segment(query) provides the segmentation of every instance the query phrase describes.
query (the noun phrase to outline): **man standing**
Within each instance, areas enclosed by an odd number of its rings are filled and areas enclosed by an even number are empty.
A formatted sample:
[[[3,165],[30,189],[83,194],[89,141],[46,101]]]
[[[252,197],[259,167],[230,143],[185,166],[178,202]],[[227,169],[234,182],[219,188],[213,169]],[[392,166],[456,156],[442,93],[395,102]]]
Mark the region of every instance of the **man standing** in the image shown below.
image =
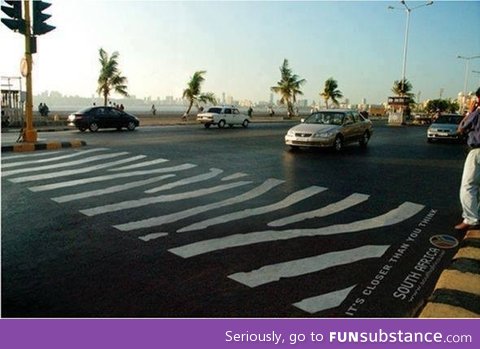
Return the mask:
[[[467,230],[480,224],[480,215],[479,211],[480,207],[480,109],[479,105],[480,95],[480,87],[476,92],[477,101],[472,106],[469,113],[459,125],[458,130],[461,133],[468,133],[468,138],[467,143],[470,149],[467,157],[465,161],[460,191],[460,197],[463,213],[463,221],[459,224],[455,226],[455,230]]]

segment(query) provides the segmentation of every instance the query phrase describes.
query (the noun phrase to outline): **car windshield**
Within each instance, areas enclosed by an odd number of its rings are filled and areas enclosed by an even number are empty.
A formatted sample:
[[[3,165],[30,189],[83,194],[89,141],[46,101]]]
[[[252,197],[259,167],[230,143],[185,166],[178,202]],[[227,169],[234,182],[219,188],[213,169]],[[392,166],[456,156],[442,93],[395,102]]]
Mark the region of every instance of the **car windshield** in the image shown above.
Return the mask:
[[[213,108],[209,108],[208,111],[210,113],[219,113],[217,114],[221,113],[221,110],[223,109],[216,107],[211,107]]]
[[[440,115],[434,122],[434,123],[441,124],[459,124],[461,121],[462,117],[459,115]]]
[[[319,113],[315,113],[313,114],[305,120],[305,123],[310,124],[316,124],[337,125],[343,125],[344,113],[332,112],[321,112]]]

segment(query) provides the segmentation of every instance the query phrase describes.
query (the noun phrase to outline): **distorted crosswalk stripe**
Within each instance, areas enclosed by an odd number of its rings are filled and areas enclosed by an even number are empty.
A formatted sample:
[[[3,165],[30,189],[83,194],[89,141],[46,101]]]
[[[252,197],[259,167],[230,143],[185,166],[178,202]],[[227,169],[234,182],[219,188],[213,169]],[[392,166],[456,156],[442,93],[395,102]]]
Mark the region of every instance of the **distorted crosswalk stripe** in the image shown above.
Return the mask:
[[[350,234],[354,240],[355,234],[398,224],[411,218],[424,209],[423,205],[410,202],[399,203],[398,207],[386,208],[384,212],[371,217],[365,212],[365,217],[351,222],[308,228],[302,227],[303,222],[313,224],[323,218],[344,212],[372,199],[368,194],[353,193],[336,200],[325,199],[328,188],[314,185],[306,188],[298,188],[283,195],[277,192],[287,183],[284,179],[268,178],[259,182],[251,178],[247,172],[230,172],[226,169],[212,168],[202,170],[198,164],[181,163],[172,159],[156,158],[114,151],[107,148],[94,148],[89,149],[21,154],[2,157],[2,177],[13,183],[26,183],[29,190],[34,193],[46,193],[54,202],[71,207],[88,217],[99,216],[119,232],[128,232],[147,244],[154,244],[163,238],[176,236],[181,233],[183,242],[186,235],[191,241],[168,249],[170,253],[182,259],[188,259],[214,252],[229,255],[231,251],[253,245],[284,241],[305,237],[318,237]],[[329,269],[347,265],[354,268],[356,263],[366,260],[381,258],[389,248],[389,244],[370,243],[359,239],[357,246],[344,250],[331,251],[280,262],[272,261],[262,266],[252,266],[251,270],[239,270],[224,276],[244,286],[254,288],[269,284],[275,284],[281,287],[282,281],[297,277],[303,277]],[[340,306],[356,286],[356,280],[349,284],[339,285],[338,289],[295,300],[291,304],[298,309],[311,314]],[[229,226],[243,227],[236,222],[250,221],[254,216],[263,216],[255,226],[264,222],[264,230],[235,232]],[[222,236],[211,238],[203,237],[210,227],[223,225]],[[163,205],[162,214],[154,214],[157,210],[145,210],[148,205]],[[309,210],[304,210],[306,200],[315,197],[324,198],[320,201],[309,201]],[[133,195],[121,196],[123,192],[136,189]],[[98,199],[107,198],[109,203],[98,205]],[[180,211],[173,203],[178,201],[184,203]],[[320,207],[312,207],[317,202],[330,201]],[[128,215],[107,215],[128,210]],[[250,207],[241,209],[241,205],[248,202]],[[285,211],[289,213],[278,219]],[[186,224],[181,221],[189,219]]]

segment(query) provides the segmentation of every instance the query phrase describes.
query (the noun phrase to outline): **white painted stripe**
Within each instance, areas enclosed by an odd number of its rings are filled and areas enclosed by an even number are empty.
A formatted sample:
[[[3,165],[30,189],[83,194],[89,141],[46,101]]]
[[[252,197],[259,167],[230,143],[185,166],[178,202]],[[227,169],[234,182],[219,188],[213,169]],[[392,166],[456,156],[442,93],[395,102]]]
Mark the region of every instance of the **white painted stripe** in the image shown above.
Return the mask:
[[[17,183],[41,180],[62,177],[75,175],[83,173],[91,172],[97,170],[115,166],[126,163],[135,161],[144,157],[142,154],[138,156],[132,157],[111,162],[103,163],[99,165],[92,166],[86,167],[81,167],[77,169],[54,172],[43,174],[21,177],[10,179],[11,182]]]
[[[340,306],[350,293],[354,289],[356,285],[332,292],[313,297],[307,298],[292,305],[302,310],[311,314],[330,309]]]
[[[118,168],[110,169],[107,171],[118,171],[129,170],[138,168],[145,167],[162,163],[170,161],[166,159],[154,159],[156,160],[147,161],[136,164],[131,165],[127,166],[120,167]]]
[[[108,150],[105,148],[95,148],[93,149],[78,151],[64,155],[50,158],[37,160],[29,160],[17,162],[12,162],[5,164],[2,165],[2,168],[7,168],[16,167],[24,165],[38,164],[41,163],[53,162],[69,158],[81,156],[85,154],[87,154],[103,150]]]
[[[173,175],[163,175],[144,180],[136,181],[110,187],[102,189],[97,189],[74,194],[66,195],[52,198],[52,200],[61,203],[82,199],[114,193],[127,190],[138,187],[143,186],[160,181],[167,178],[171,177]]]
[[[252,288],[269,283],[278,281],[283,278],[290,278],[313,273],[329,268],[352,263],[367,259],[381,257],[390,246],[388,245],[379,246],[371,245],[367,245],[347,250],[331,252],[315,256],[264,266],[256,270],[249,272],[242,272],[229,275],[229,278]]]
[[[48,165],[25,168],[7,171],[2,172],[2,177],[8,176],[10,175],[28,172],[34,172],[46,170],[55,169],[74,166],[78,165],[82,165],[86,163],[113,158],[128,154],[128,152],[120,152],[118,153],[106,154],[89,157],[79,160]]]
[[[203,174],[187,178],[174,182],[170,183],[154,188],[145,191],[145,193],[153,193],[174,188],[180,186],[191,184],[198,182],[207,180],[215,177],[224,171],[223,170],[214,168],[210,168],[210,172]]]
[[[153,204],[176,201],[198,197],[207,195],[241,186],[252,183],[249,181],[242,181],[244,182],[239,182],[202,189],[178,194],[164,195],[153,197],[149,197],[136,200],[130,200],[108,205],[100,206],[88,209],[81,210],[80,212],[88,216],[93,216],[105,213],[120,211],[122,210],[140,207]]]
[[[224,181],[228,181],[241,178],[247,176],[248,176],[248,174],[239,172],[240,173],[235,173],[229,176],[225,177],[220,180]]]
[[[1,158],[2,162],[5,160],[9,161],[10,160],[14,160],[22,158],[39,157],[50,155],[54,155],[60,153],[60,151],[34,151],[36,152],[28,153],[24,153],[12,155],[6,155],[8,156],[1,155]]]
[[[218,202],[200,206],[174,213],[166,215],[118,225],[113,226],[122,231],[129,231],[144,228],[148,228],[174,222],[189,217],[211,210],[225,207],[231,205],[247,201],[262,195],[276,186],[284,182],[283,180],[273,179],[269,179],[259,186],[243,194]]]
[[[144,241],[147,242],[151,240],[157,239],[161,237],[167,236],[169,234],[167,233],[152,233],[147,235],[138,237],[139,239]]]
[[[182,171],[190,169],[197,166],[193,164],[183,164],[181,165],[165,168],[156,169],[123,173],[82,178],[80,179],[48,184],[44,185],[30,187],[29,189],[34,192],[45,191],[68,187],[76,186],[91,183],[97,182],[106,181],[118,178],[123,178],[137,176],[141,176],[153,174],[173,172]]]
[[[419,213],[425,206],[409,202],[405,202],[397,208],[379,216],[350,223],[334,225],[315,229],[293,229],[280,231],[274,230],[255,232],[244,234],[237,234],[215,239],[205,240],[174,248],[169,251],[184,258],[189,258],[194,256],[228,248],[279,240],[284,240],[307,236],[323,236],[357,232],[396,224],[405,220]]]
[[[270,222],[268,226],[274,227],[278,227],[283,226],[294,223],[313,218],[318,218],[323,217],[334,214],[349,208],[369,199],[369,195],[355,193],[344,199],[337,202],[313,211],[304,212]]]
[[[261,207],[247,209],[219,216],[199,222],[190,225],[177,231],[179,232],[184,232],[204,229],[211,226],[234,221],[250,217],[264,214],[288,207],[326,190],[326,188],[313,186],[307,188],[291,194],[284,199],[274,204],[268,205]]]

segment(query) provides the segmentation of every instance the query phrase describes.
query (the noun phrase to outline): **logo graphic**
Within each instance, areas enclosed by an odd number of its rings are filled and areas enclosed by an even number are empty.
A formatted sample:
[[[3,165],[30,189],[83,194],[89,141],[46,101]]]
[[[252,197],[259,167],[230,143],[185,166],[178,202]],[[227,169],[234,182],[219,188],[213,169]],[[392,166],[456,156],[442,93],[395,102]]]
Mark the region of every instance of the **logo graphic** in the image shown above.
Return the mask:
[[[454,237],[449,235],[443,234],[439,234],[441,235],[435,235],[430,238],[430,243],[436,247],[439,248],[444,249],[448,249],[455,248],[459,244],[458,240]]]

